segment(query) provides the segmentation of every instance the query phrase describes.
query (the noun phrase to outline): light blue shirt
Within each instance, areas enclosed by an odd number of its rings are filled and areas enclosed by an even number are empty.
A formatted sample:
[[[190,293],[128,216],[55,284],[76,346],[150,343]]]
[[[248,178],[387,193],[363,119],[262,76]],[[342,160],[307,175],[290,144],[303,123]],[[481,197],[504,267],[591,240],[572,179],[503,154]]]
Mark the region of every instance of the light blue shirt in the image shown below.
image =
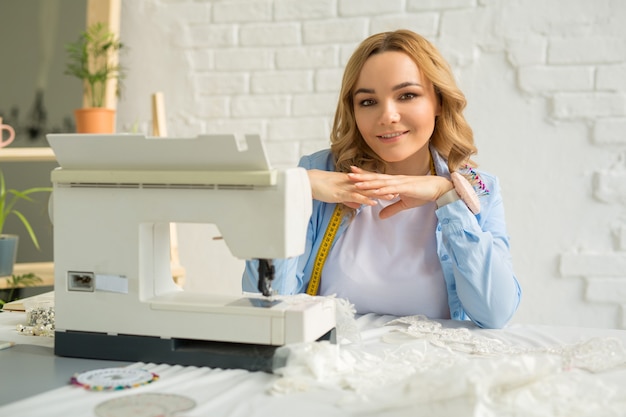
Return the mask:
[[[479,170],[480,177],[490,193],[480,198],[481,212],[474,216],[461,199],[436,210],[438,224],[436,229],[437,253],[445,279],[451,318],[458,320],[471,320],[479,326],[486,328],[502,328],[509,322],[517,309],[521,298],[521,289],[513,271],[502,199],[497,178]],[[299,257],[274,260],[275,276],[272,287],[277,293],[285,295],[305,292],[311,275],[316,256],[336,204],[313,201],[313,209],[307,232],[305,251]],[[326,149],[304,157],[300,160],[299,167],[334,171],[334,162],[330,150]],[[244,291],[257,292],[258,260],[249,260],[246,264],[242,282]],[[435,150],[431,149],[437,175],[451,177],[446,162]],[[344,218],[337,232],[333,244],[346,228],[350,219]]]

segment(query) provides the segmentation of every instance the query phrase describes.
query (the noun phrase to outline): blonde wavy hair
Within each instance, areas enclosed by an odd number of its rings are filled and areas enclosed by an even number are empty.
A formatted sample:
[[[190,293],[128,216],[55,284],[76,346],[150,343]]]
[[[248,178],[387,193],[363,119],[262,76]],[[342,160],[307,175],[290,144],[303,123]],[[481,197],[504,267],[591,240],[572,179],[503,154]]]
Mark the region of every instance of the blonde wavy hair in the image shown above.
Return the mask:
[[[466,98],[457,86],[452,72],[448,64],[435,47],[423,37],[409,30],[399,30],[392,32],[386,32],[373,35],[363,41],[352,55],[345,68],[340,95],[330,137],[331,149],[335,158],[335,170],[341,172],[350,172],[351,164],[367,170],[385,173],[387,164],[366,144],[358,129],[355,118],[353,97],[355,87],[364,64],[370,56],[388,51],[398,51],[407,54],[415,63],[422,73],[433,85],[441,107],[441,114],[436,117],[435,126],[430,142],[437,151],[447,159],[450,173],[465,165],[476,166],[469,157],[477,151],[474,143],[473,132],[463,115],[463,111],[466,105]]]

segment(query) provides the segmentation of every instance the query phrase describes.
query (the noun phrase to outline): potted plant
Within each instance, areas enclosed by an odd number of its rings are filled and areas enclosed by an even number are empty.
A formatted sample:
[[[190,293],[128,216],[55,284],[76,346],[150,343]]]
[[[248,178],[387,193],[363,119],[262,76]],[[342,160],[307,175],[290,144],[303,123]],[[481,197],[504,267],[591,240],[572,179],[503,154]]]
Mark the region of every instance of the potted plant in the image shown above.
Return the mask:
[[[27,231],[35,247],[39,250],[39,243],[30,223],[24,215],[19,211],[15,209],[15,204],[20,200],[31,202],[35,201],[30,195],[34,193],[45,192],[49,192],[53,189],[49,187],[39,187],[31,188],[21,191],[7,188],[2,171],[0,169],[0,276],[8,276],[12,274],[17,254],[18,236],[16,235],[3,234],[4,225],[6,220],[10,215],[14,215],[19,218]]]
[[[83,82],[84,103],[89,103],[87,107],[75,110],[77,133],[113,133],[115,129],[115,110],[104,107],[107,94],[107,86],[110,80],[116,80],[116,96],[119,96],[121,89],[121,81],[124,76],[124,70],[117,62],[117,54],[124,46],[104,23],[99,22],[91,25],[81,34],[76,42],[64,45],[68,55],[68,59],[65,74],[77,77]]]

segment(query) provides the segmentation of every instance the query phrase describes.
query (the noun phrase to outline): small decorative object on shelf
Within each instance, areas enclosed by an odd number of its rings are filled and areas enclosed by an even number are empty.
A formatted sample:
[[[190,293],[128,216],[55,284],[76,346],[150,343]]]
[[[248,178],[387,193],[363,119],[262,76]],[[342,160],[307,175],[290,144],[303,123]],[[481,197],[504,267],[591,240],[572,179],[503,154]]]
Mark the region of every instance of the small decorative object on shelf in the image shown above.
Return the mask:
[[[1,116],[0,119],[0,148],[7,146],[12,143],[15,137],[15,130],[10,125],[4,124],[3,125],[3,120]],[[4,131],[8,131],[8,135],[6,139],[4,139]]]

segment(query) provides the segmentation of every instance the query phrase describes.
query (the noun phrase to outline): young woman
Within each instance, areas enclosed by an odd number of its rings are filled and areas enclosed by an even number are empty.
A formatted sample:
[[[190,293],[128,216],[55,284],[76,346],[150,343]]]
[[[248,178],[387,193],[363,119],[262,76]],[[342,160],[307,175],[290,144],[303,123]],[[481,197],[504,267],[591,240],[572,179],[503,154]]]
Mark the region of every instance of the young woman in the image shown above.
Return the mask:
[[[475,168],[470,156],[476,152],[472,132],[462,113],[467,101],[457,86],[448,64],[432,44],[412,31],[400,30],[371,36],[360,44],[346,66],[331,135],[331,148],[302,158],[299,165],[308,170],[314,200],[305,253],[297,258],[275,260],[274,290],[280,294],[308,293],[326,295],[334,294],[351,302],[359,313],[375,313],[401,316],[421,314],[433,318],[470,319],[481,327],[501,328],[511,319],[519,304],[521,291],[512,269],[502,200],[497,178]],[[244,291],[257,291],[257,261],[248,261],[243,280]]]

